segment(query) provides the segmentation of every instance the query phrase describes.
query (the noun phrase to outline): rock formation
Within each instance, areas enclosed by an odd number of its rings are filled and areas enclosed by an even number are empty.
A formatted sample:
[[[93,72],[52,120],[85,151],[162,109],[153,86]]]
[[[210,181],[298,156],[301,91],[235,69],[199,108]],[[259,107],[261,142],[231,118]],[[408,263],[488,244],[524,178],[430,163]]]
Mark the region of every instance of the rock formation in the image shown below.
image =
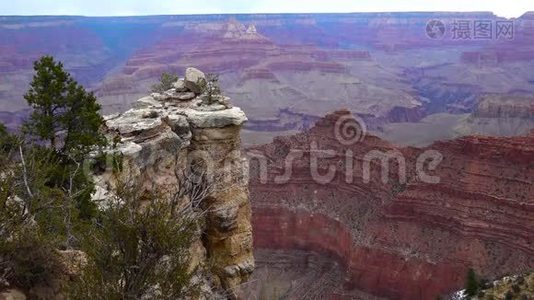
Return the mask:
[[[505,21],[489,12],[444,13],[427,12],[423,13],[287,14],[184,16],[155,16],[150,18],[4,17],[0,22],[0,36],[6,38],[0,49],[0,120],[14,128],[21,124],[12,114],[27,116],[24,94],[32,75],[32,62],[45,52],[61,60],[78,81],[97,95],[106,114],[127,110],[134,100],[144,96],[152,83],[164,72],[180,72],[189,65],[194,65],[206,71],[221,74],[220,81],[226,93],[234,99],[234,103],[246,111],[250,121],[260,121],[245,127],[244,142],[251,144],[260,144],[276,135],[292,134],[298,127],[280,131],[285,122],[260,128],[262,121],[276,119],[280,109],[290,109],[294,123],[306,122],[300,116],[320,117],[333,110],[346,107],[361,115],[368,115],[377,126],[383,127],[393,122],[418,122],[418,131],[426,130],[426,138],[423,144],[454,136],[449,114],[469,114],[475,109],[479,96],[488,93],[509,94],[534,93],[534,81],[531,75],[534,64],[534,21],[531,13],[514,20],[514,39],[468,40],[453,39],[451,29],[455,20],[491,20],[495,32],[496,22]],[[429,20],[441,20],[447,29],[446,36],[439,39],[428,38],[425,29]],[[404,139],[405,131],[392,131],[387,137],[393,140]],[[428,116],[447,113],[447,125],[439,115],[434,119],[422,119]],[[454,50],[443,54],[443,46]],[[108,43],[117,37],[121,43]],[[447,128],[435,135],[436,128]],[[516,123],[512,124],[507,131],[512,132]]]
[[[341,265],[343,270],[337,278],[338,286],[327,286],[319,293],[335,299],[350,299],[362,291],[389,299],[434,299],[439,295],[447,294],[462,287],[468,268],[472,267],[482,276],[489,279],[502,276],[507,273],[525,272],[534,267],[534,236],[531,229],[534,225],[534,136],[509,138],[470,137],[436,143],[426,148],[400,148],[373,136],[367,136],[358,143],[345,146],[335,137],[339,121],[348,116],[348,111],[341,111],[319,120],[314,128],[293,136],[276,138],[271,144],[251,148],[251,198],[253,210],[254,245],[261,255],[258,261],[271,261],[282,253],[315,253]],[[441,163],[429,168],[429,160],[420,165],[428,174],[439,178],[439,183],[424,183],[416,170],[419,158],[430,153],[442,157]],[[314,282],[309,280],[310,269],[300,269],[304,281],[314,286],[333,274],[317,275]],[[367,174],[365,159],[372,152],[386,155],[385,164],[377,157],[369,163]],[[319,167],[315,173],[311,168],[312,154],[320,150],[328,151],[314,163]],[[317,181],[317,176],[326,176],[333,167],[335,171],[331,180],[325,182]],[[297,296],[300,290],[288,288],[282,292],[290,297]],[[288,165],[292,166],[291,175],[286,178],[281,174],[288,174]],[[268,267],[259,265],[257,275]],[[279,276],[283,278],[286,271],[280,267]],[[275,269],[277,265],[268,265],[269,270]],[[383,170],[388,177],[383,182]]]
[[[501,95],[492,94],[488,95],[484,95],[477,104],[473,112],[467,119],[456,126],[455,130],[463,135],[476,134],[503,136],[524,135],[534,128],[534,96]]]
[[[530,299],[534,298],[534,273],[529,273],[525,274],[521,274],[509,276],[490,282],[481,282],[477,295],[471,299],[480,300],[505,299]],[[450,298],[452,300],[466,300],[470,299],[466,294],[464,289],[463,290],[453,294]]]
[[[235,19],[231,19],[226,25],[226,30],[223,36],[225,40],[226,39],[237,40],[251,40],[259,42],[264,42],[269,40],[258,33],[256,28],[254,24],[251,24],[247,27],[239,22]]]
[[[138,100],[133,108],[123,113],[106,117],[107,133],[116,144],[116,148],[123,156],[122,176],[131,180],[144,189],[155,189],[166,192],[172,192],[179,189],[180,175],[191,166],[192,160],[201,160],[207,171],[214,179],[214,188],[200,206],[206,211],[203,234],[193,246],[192,253],[194,266],[199,266],[215,276],[211,283],[212,293],[205,296],[211,300],[216,290],[227,290],[230,296],[235,295],[238,285],[246,281],[253,269],[251,217],[247,177],[248,165],[240,151],[240,128],[247,119],[241,108],[230,107],[226,98],[220,95],[214,95],[215,99],[214,103],[207,104],[203,99],[202,89],[196,84],[207,81],[204,74],[197,69],[189,68],[186,72],[186,77],[175,83],[173,88],[161,94],[156,93]],[[109,177],[101,176],[98,181],[99,187],[94,199],[104,199],[108,190],[107,186],[114,183]]]

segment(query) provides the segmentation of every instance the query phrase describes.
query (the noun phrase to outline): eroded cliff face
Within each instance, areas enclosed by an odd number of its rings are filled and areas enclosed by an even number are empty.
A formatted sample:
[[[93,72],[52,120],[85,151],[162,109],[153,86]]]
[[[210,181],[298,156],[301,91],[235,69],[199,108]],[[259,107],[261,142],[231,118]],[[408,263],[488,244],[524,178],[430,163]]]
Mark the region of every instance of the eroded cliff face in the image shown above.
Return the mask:
[[[534,127],[534,96],[530,94],[521,96],[515,95],[496,95],[494,94],[481,97],[472,114],[456,126],[455,130],[459,133],[463,135],[482,134],[496,136],[502,136],[525,135]]]
[[[426,148],[398,148],[376,137],[368,136],[356,143],[344,146],[336,137],[336,128],[340,119],[350,114],[346,110],[330,115],[321,120],[309,131],[289,137],[276,138],[273,143],[249,149],[256,159],[251,162],[251,198],[253,209],[254,244],[261,254],[260,261],[269,261],[281,253],[303,252],[316,253],[343,266],[342,275],[337,275],[338,285],[325,287],[319,294],[336,299],[351,299],[363,291],[373,295],[394,299],[433,299],[462,287],[468,268],[473,267],[482,277],[495,278],[507,273],[525,272],[534,267],[534,179],[534,136],[509,138],[471,137],[436,143]],[[431,158],[418,167],[425,169],[425,174],[439,178],[439,182],[426,182],[416,170],[420,156],[429,154],[435,158],[442,157],[441,163],[430,168]],[[388,171],[378,157],[372,159],[366,172],[366,156],[374,151],[390,155],[386,160]],[[328,174],[333,167],[334,175],[328,182],[319,182],[317,178]],[[403,165],[402,160],[406,164],[406,182],[398,171]],[[313,162],[313,152],[325,151],[322,157]],[[283,291],[290,297],[298,297],[291,287]],[[311,283],[320,283],[324,278],[318,275]],[[280,176],[288,173],[288,165],[292,165],[290,177]],[[260,264],[256,275],[268,267]],[[267,176],[261,177],[262,162]],[[285,270],[280,267],[278,276],[284,276]],[[386,182],[381,176],[384,169],[387,176]],[[299,269],[304,277],[308,269]]]
[[[201,272],[204,280],[207,284],[203,287],[205,298],[214,298],[217,291],[224,291],[227,297],[233,298],[240,284],[245,282],[253,271],[251,216],[248,188],[248,164],[240,150],[240,128],[247,118],[241,109],[230,105],[227,98],[217,94],[211,99],[206,99],[206,94],[201,94],[200,85],[205,79],[204,74],[196,69],[187,69],[186,78],[178,81],[173,88],[161,94],[156,93],[138,100],[133,108],[123,113],[106,117],[107,132],[122,157],[123,168],[120,175],[135,183],[138,187],[147,190],[154,189],[161,192],[172,193],[180,189],[180,177],[190,167],[193,160],[201,160],[206,170],[214,179],[213,186],[206,198],[200,205],[205,212],[204,228],[191,249],[193,258],[192,267],[197,267],[208,272]],[[105,199],[106,195],[114,183],[112,178],[101,176],[98,181],[99,187],[95,199]]]

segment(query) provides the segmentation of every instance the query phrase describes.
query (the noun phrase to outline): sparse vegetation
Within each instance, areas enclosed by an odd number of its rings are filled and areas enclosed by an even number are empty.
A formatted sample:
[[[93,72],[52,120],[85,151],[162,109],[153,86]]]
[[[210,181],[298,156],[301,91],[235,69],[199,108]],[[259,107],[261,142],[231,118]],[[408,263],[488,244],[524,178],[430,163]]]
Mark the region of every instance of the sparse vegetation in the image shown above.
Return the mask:
[[[131,186],[124,185],[117,190],[116,197],[110,198],[95,225],[84,234],[82,249],[89,255],[89,263],[79,280],[74,283],[69,292],[71,299],[175,299],[196,293],[196,289],[191,282],[193,270],[189,270],[190,264],[190,255],[189,250],[194,237],[198,232],[198,213],[190,205],[176,211],[176,203],[161,194],[143,192]]]
[[[479,283],[475,272],[471,267],[468,271],[466,279],[465,288],[466,295],[470,298],[476,296],[479,290]]]
[[[45,56],[34,63],[35,76],[30,84],[30,88],[24,97],[33,110],[30,118],[24,125],[25,132],[38,139],[38,142],[48,142],[50,147],[62,155],[85,155],[96,145],[104,145],[105,141],[103,135],[99,133],[99,129],[103,123],[103,119],[99,112],[101,108],[93,94],[88,92],[72,78],[70,74],[64,70],[61,62],[55,62],[51,56]]]
[[[63,220],[70,205],[66,205],[67,194],[59,188],[48,186],[46,175],[54,167],[54,162],[39,149],[27,149],[20,146],[18,151],[1,155],[3,162],[0,166],[0,227],[0,282],[7,282],[24,290],[28,290],[36,286],[49,285],[59,277],[60,267],[56,254],[57,249],[65,248],[67,241],[67,235],[66,224]]]
[[[210,105],[214,104],[217,100],[217,96],[221,94],[221,92],[219,82],[219,76],[216,74],[210,73],[206,75],[206,82],[202,88],[202,91],[204,95],[203,101],[205,105]]]
[[[151,90],[151,92],[158,93],[162,93],[172,88],[174,83],[179,79],[176,75],[169,73],[162,73],[160,80],[157,84],[152,85]]]
[[[486,284],[480,283],[476,299],[482,300],[505,299],[532,299],[534,294],[534,273],[520,275],[508,276],[493,282],[489,282]]]
[[[95,188],[93,181],[83,171],[84,160],[89,153],[99,153],[106,140],[99,130],[103,122],[95,96],[74,81],[61,64],[48,55],[35,62],[35,76],[25,97],[33,109],[32,117],[24,124],[22,137],[13,136],[0,123],[0,292],[8,284],[27,292],[37,286],[51,287],[64,272],[58,250],[80,250],[87,254],[88,262],[82,269],[80,278],[69,283],[66,289],[72,299],[138,299],[142,297],[153,299],[172,299],[181,298],[196,291],[191,283],[194,270],[190,270],[189,251],[193,237],[198,234],[198,207],[180,202],[185,196],[199,203],[206,194],[198,190],[206,185],[186,185],[170,200],[165,193],[149,193],[132,185],[118,187],[114,197],[110,196],[103,207],[97,208],[90,197]],[[121,159],[114,161],[114,171],[121,170]],[[38,297],[29,293],[30,298]]]

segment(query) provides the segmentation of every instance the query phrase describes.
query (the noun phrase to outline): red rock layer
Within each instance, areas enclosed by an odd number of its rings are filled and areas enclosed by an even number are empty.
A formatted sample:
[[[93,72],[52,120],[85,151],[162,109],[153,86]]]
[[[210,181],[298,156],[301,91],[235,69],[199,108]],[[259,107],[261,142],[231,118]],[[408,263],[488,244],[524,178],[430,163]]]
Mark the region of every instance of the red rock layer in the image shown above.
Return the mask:
[[[340,261],[344,264],[347,271],[345,284],[346,289],[356,288],[365,292],[374,293],[393,299],[430,299],[436,296],[436,292],[447,291],[451,285],[459,285],[464,278],[456,275],[464,272],[464,267],[460,265],[451,265],[443,263],[431,263],[415,258],[404,257],[396,253],[358,245],[353,241],[350,231],[340,222],[320,214],[315,215],[305,211],[297,211],[293,212],[282,208],[262,208],[254,211],[254,234],[262,237],[255,240],[255,248],[312,250]]]
[[[307,132],[290,137],[279,137],[271,144],[250,149],[250,153],[263,154],[267,159],[268,183],[261,183],[258,176],[259,164],[252,159],[251,199],[253,204],[253,221],[256,248],[315,251],[341,261],[346,269],[345,290],[356,289],[392,299],[431,299],[460,288],[463,284],[467,268],[474,267],[481,275],[489,278],[511,272],[525,271],[534,268],[534,137],[503,138],[471,137],[436,143],[426,149],[398,148],[375,137],[368,136],[361,142],[348,146],[341,145],[336,139],[334,128],[340,117],[348,112],[338,112],[319,121],[316,126]],[[396,169],[401,163],[391,163],[386,184],[381,181],[381,167],[377,159],[371,164],[369,184],[363,181],[364,156],[374,149],[384,152],[395,151],[405,157],[407,169],[407,184],[402,183]],[[435,170],[426,170],[427,174],[440,177],[438,184],[422,183],[415,172],[417,157],[426,150],[437,150],[444,158]],[[326,158],[319,159],[319,174],[326,174],[329,167],[336,166],[335,178],[327,184],[320,184],[313,180],[309,165],[314,142],[318,149],[334,151]],[[303,155],[293,162],[292,176],[282,184],[275,183],[274,178],[284,172],[286,156],[298,149]],[[353,164],[345,159],[350,150]],[[353,170],[347,173],[347,165],[353,165]],[[348,173],[354,180],[347,184]]]

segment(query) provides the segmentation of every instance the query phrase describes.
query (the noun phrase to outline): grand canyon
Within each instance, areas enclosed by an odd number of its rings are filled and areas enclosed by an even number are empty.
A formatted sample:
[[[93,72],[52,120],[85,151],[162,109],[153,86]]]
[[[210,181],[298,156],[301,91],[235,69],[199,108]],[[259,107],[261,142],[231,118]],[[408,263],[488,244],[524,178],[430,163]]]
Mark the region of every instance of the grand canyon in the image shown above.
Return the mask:
[[[154,99],[145,97],[163,72],[181,74],[190,66],[218,75],[222,89],[245,114],[230,128],[198,129],[192,147],[206,147],[211,151],[240,151],[248,155],[249,187],[239,186],[238,201],[226,194],[217,200],[226,206],[240,202],[234,216],[209,216],[221,224],[228,219],[239,225],[226,230],[210,232],[208,252],[221,247],[219,240],[232,239],[227,249],[214,255],[220,266],[239,265],[237,279],[224,278],[232,288],[241,285],[237,298],[248,299],[443,299],[462,289],[469,268],[489,281],[508,275],[527,273],[534,269],[534,51],[534,12],[510,20],[487,12],[408,13],[298,14],[260,14],[124,17],[0,17],[0,120],[14,132],[30,112],[23,97],[33,74],[33,61],[45,54],[54,55],[77,80],[96,94],[105,114],[121,113],[131,108],[139,115],[157,106],[158,114],[168,114]],[[454,24],[463,20],[493,24],[490,38],[458,38]],[[361,135],[347,143],[340,136],[339,128],[346,120],[354,126],[351,133]],[[510,24],[508,35],[497,36],[497,24]],[[431,31],[431,20],[444,25],[442,34]],[[254,250],[255,271],[250,266],[252,242]],[[174,125],[163,125],[166,134],[176,129]],[[240,254],[227,261],[227,252]],[[208,136],[212,144],[201,140],[201,134]],[[127,120],[132,128],[139,120]],[[158,164],[172,154],[163,154]],[[250,204],[244,200],[249,191]],[[233,237],[241,236],[243,245]],[[241,129],[241,143],[236,136]]]
[[[45,53],[60,59],[78,81],[95,92],[107,113],[122,111],[147,92],[162,72],[180,73],[188,66],[195,66],[206,72],[219,74],[223,89],[250,116],[244,135],[245,144],[249,145],[270,142],[274,136],[289,134],[311,126],[317,119],[334,110],[346,108],[364,118],[369,128],[378,135],[394,142],[418,146],[427,145],[436,140],[471,134],[513,135],[527,133],[532,126],[532,94],[534,90],[533,65],[534,14],[527,13],[513,21],[513,36],[497,38],[496,23],[507,20],[488,13],[406,13],[246,15],[168,16],[108,18],[64,17],[0,17],[0,33],[2,47],[0,53],[0,120],[14,128],[27,113],[23,95],[31,78],[32,62]],[[492,39],[456,39],[453,27],[456,20],[493,21]],[[522,99],[507,102],[502,109],[484,104],[487,93]],[[440,20],[446,29],[442,38],[429,38],[426,26],[432,20]],[[514,105],[527,107],[526,114],[517,115]]]
[[[354,299],[362,291],[389,299],[432,299],[462,287],[467,269],[473,267],[489,278],[530,271],[534,266],[532,242],[533,211],[534,135],[512,138],[470,137],[434,143],[427,148],[397,147],[375,136],[367,136],[357,144],[345,146],[336,141],[334,132],[337,121],[350,112],[340,111],[323,118],[310,130],[295,136],[276,138],[272,144],[250,148],[253,165],[252,174],[260,174],[261,163],[265,163],[268,177],[252,176],[251,193],[255,247],[261,250],[256,254],[260,270],[255,275],[269,288],[269,283],[293,298],[299,298],[300,293],[325,299]],[[423,181],[417,171],[417,161],[423,152],[433,150],[440,151],[440,164],[428,174],[439,177],[439,182],[430,183]],[[373,151],[383,153],[388,169],[379,158],[370,161],[366,156]],[[313,162],[313,152],[320,150],[332,153]],[[287,173],[288,163],[293,170],[287,181],[277,181],[276,177]],[[335,169],[329,182],[318,181],[317,173],[324,176]],[[290,149],[302,154],[288,161]],[[288,268],[299,275],[284,273]],[[370,176],[366,180],[366,160]],[[313,258],[318,254],[325,256],[321,259]],[[381,179],[385,170],[387,180]]]

